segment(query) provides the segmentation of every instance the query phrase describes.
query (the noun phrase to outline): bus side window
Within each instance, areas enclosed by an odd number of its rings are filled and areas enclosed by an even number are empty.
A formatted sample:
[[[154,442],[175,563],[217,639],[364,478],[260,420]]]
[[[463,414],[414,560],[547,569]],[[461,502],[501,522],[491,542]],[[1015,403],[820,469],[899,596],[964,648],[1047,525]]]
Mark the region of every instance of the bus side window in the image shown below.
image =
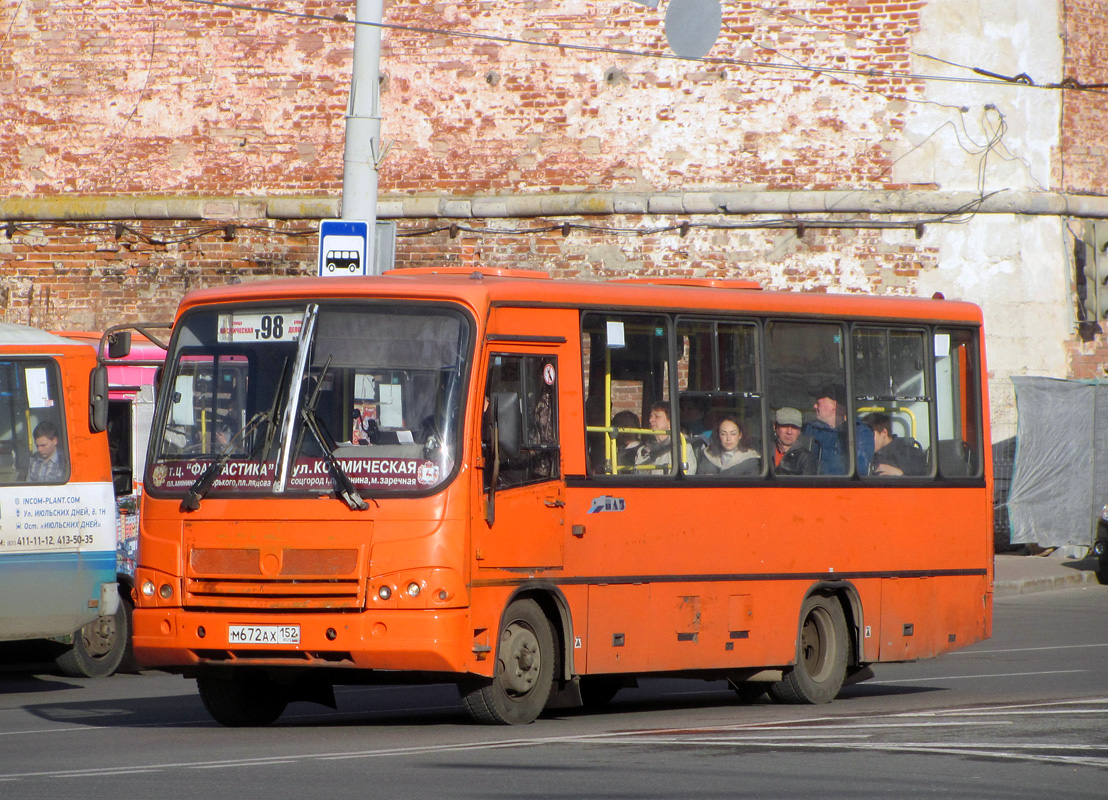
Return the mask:
[[[934,332],[934,354],[937,418],[937,462],[939,474],[946,478],[979,476],[982,468],[981,417],[981,398],[977,389],[980,367],[977,356],[977,336],[973,330],[941,329]]]
[[[762,396],[758,366],[758,328],[753,322],[689,319],[678,319],[677,328],[679,355],[677,370],[680,393],[680,428],[695,448],[696,475],[725,478],[762,474],[764,432]],[[728,434],[719,437],[716,432],[722,425]]]
[[[766,326],[766,350],[769,406],[774,409],[798,410],[802,417],[802,437],[793,447],[807,447],[813,455],[816,475],[846,476],[856,471],[858,466],[854,448],[858,434],[858,423],[853,418],[844,393],[846,372],[844,326],[836,322],[811,322],[769,321]]]
[[[0,363],[0,483],[31,481],[45,483],[64,483],[70,474],[63,415],[63,404],[56,362],[43,359],[19,359]]]
[[[682,442],[680,459],[695,459],[684,437],[673,436],[678,414],[669,395],[670,357],[667,334],[669,320],[659,315],[609,314],[584,314],[582,322],[582,345],[585,393],[586,435],[590,473],[594,475],[626,474],[660,476],[675,474],[673,452],[678,449],[677,440]],[[634,459],[621,459],[618,450],[628,435],[636,435],[642,444]],[[665,432],[655,435],[648,433],[652,409],[655,413],[655,426],[667,427]],[[633,427],[614,422],[632,419],[641,423],[638,435]],[[663,424],[656,408],[660,404],[669,420]]]
[[[926,454],[932,446],[933,410],[932,388],[927,380],[926,333],[922,330],[859,326],[853,330],[853,385],[855,397],[855,414],[873,433],[874,452],[868,455],[868,469],[860,469],[862,476],[923,476],[933,474]]]

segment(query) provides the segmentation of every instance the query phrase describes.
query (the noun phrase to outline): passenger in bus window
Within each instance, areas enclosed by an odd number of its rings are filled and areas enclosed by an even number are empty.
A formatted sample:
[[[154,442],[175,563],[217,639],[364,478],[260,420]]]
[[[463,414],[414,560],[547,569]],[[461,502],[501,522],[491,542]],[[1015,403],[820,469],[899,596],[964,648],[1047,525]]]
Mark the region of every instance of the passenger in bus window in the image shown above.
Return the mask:
[[[863,417],[863,421],[872,431],[875,444],[875,451],[872,461],[872,474],[886,476],[920,476],[929,473],[926,456],[920,444],[912,437],[901,437],[892,432],[892,417],[887,414],[876,412]]]
[[[694,442],[694,446],[698,444],[706,445],[710,440],[713,430],[708,418],[710,407],[708,399],[704,397],[686,396],[681,398],[680,405],[680,417],[682,430],[690,437],[700,441]]]
[[[616,458],[615,473],[631,472],[636,462],[636,456],[641,444],[639,433],[621,432],[617,430],[615,434],[616,450]],[[628,410],[622,410],[613,415],[611,422],[612,427],[618,429],[640,429],[640,421],[636,414]]]
[[[725,414],[716,422],[708,444],[698,462],[698,474],[704,475],[715,474],[730,476],[757,474],[760,469],[760,460],[758,452],[750,445],[743,426],[740,421],[730,414]]]
[[[651,440],[647,440],[640,446],[635,463],[640,466],[652,466],[659,469],[652,474],[667,474],[672,464],[672,425],[670,417],[669,404],[664,401],[652,405],[649,420],[649,428],[658,432]],[[695,455],[685,436],[679,433],[682,467],[685,474],[695,474],[696,469]]]
[[[32,454],[28,476],[29,481],[39,483],[59,483],[65,480],[67,471],[63,454],[59,448],[59,436],[57,426],[51,421],[42,421],[34,428],[33,435],[36,452]]]
[[[846,408],[843,389],[835,384],[829,384],[816,391],[813,407],[817,417],[804,425],[803,432],[809,439],[818,464],[818,474],[831,475],[845,475],[848,471],[848,443],[846,423]],[[859,474],[868,474],[874,450],[873,434],[871,429],[859,420],[855,427],[855,442],[857,450],[856,465]]]
[[[233,439],[236,433],[236,429],[233,423],[228,419],[223,418],[216,423],[215,430],[215,452],[222,453]]]
[[[813,452],[806,446],[807,442],[802,440],[802,416],[799,410],[789,407],[781,407],[775,414],[774,421],[775,443],[773,468],[776,475],[815,475],[818,466]]]

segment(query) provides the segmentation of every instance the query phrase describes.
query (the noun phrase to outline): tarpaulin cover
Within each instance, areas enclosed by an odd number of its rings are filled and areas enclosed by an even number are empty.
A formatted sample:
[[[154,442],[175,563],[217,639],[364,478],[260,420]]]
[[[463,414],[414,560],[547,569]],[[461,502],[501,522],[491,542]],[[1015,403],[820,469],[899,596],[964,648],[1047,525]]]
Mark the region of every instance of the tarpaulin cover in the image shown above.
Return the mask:
[[[1008,501],[1012,543],[1056,547],[1069,545],[1088,546],[1092,544],[1099,511],[1108,498],[1108,394],[1108,385],[1094,382],[1071,381],[1039,377],[1014,377],[1018,415],[1016,457]]]

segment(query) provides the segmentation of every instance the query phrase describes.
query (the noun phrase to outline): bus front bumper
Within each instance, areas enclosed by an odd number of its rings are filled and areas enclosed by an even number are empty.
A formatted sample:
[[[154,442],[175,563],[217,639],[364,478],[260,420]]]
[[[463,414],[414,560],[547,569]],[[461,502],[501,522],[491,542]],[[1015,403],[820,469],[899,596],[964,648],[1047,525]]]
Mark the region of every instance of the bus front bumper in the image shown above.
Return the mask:
[[[360,613],[264,614],[249,611],[237,612],[189,611],[177,608],[135,608],[133,616],[133,643],[135,659],[144,667],[181,671],[207,665],[289,667],[316,667],[444,673],[483,672],[474,666],[474,638],[467,609],[403,610],[373,611]]]

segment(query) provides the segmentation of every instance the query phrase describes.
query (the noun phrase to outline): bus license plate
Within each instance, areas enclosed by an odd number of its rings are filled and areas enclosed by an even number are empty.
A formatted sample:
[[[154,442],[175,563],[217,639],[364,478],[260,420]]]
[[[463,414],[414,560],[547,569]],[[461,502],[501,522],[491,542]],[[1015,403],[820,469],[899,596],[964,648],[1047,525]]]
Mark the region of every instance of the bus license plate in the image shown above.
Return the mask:
[[[229,625],[228,640],[230,644],[300,644],[300,625]]]

